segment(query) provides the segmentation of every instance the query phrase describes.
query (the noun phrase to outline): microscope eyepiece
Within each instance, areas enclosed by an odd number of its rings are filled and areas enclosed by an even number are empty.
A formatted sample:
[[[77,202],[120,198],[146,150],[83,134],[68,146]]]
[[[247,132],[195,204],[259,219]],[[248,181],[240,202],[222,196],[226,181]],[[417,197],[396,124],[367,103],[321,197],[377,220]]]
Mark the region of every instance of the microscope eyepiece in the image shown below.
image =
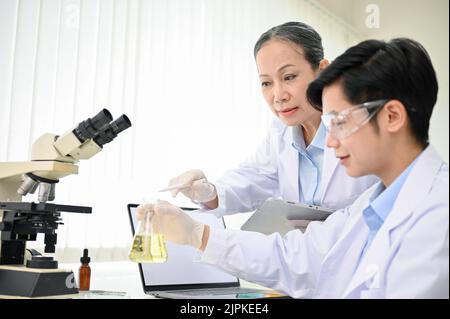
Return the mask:
[[[111,122],[113,118],[111,114],[107,109],[104,109],[93,117],[86,120],[78,124],[78,125],[73,131],[74,134],[82,144],[88,139],[93,137],[104,127]]]
[[[116,135],[128,128],[131,127],[131,122],[128,117],[124,114],[118,118],[113,122],[110,125],[110,126]]]
[[[128,117],[124,114],[118,118],[114,121],[105,127],[99,132],[94,136],[93,140],[100,146],[101,146],[110,142],[121,132],[130,127],[131,127],[131,122]]]

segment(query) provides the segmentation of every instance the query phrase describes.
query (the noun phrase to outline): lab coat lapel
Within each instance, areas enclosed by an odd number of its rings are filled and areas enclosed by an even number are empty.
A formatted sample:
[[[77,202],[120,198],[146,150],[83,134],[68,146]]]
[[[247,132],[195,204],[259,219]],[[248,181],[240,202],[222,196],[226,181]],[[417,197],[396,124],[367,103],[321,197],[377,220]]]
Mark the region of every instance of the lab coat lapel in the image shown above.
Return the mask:
[[[294,148],[293,143],[293,128],[289,127],[285,132],[283,137],[285,146],[284,155],[280,157],[284,163],[282,164],[286,167],[285,176],[288,185],[284,189],[283,194],[283,198],[287,200],[292,200],[298,202],[300,201],[299,190],[299,156],[298,151]]]
[[[411,216],[415,208],[418,207],[427,195],[442,164],[442,161],[432,146],[428,146],[420,156],[407,179],[400,192],[390,214],[378,232],[360,264],[344,295],[352,297],[352,291],[364,284],[366,289],[373,288],[377,288],[381,283],[381,273],[391,255],[391,248],[394,241],[402,235],[400,230],[395,237],[391,237],[391,232],[395,229],[399,229]]]
[[[378,288],[381,268],[385,263],[390,248],[389,227],[383,227],[378,232],[371,245],[362,259],[352,279],[351,279],[343,297],[348,297],[355,298],[359,295],[353,295],[352,292],[362,285],[366,285],[364,289],[374,288]],[[367,235],[364,239],[364,242],[367,238]]]
[[[421,204],[428,193],[439,170],[442,165],[442,161],[440,157],[432,146],[428,146],[423,152],[416,163],[402,188],[394,205],[391,213],[386,221],[391,230],[395,228],[411,215],[413,210]]]
[[[336,292],[344,292],[352,278],[366,239],[368,235],[368,228],[364,226],[366,225],[360,214],[361,208],[367,206],[369,196],[367,198],[360,201],[348,209],[352,210],[354,213],[350,212],[351,216],[349,221],[340,238],[336,243],[325,259],[322,265],[318,285],[319,286],[317,298],[337,298]],[[330,277],[336,278],[338,280],[330,280]]]
[[[350,207],[344,208],[349,212],[350,218],[338,241],[335,246],[338,252],[342,247],[338,247],[348,239],[346,238],[353,238],[350,240],[354,240],[353,236],[355,228],[359,228],[361,226],[362,216],[362,210],[369,205],[370,197],[374,193],[381,183],[377,183],[368,190],[361,195]],[[367,230],[366,235],[369,234]]]
[[[325,144],[324,149],[323,167],[322,176],[323,184],[322,184],[324,188],[322,194],[322,203],[327,196],[327,192],[329,189],[331,179],[338,165],[339,161],[336,157],[333,149],[328,147]]]

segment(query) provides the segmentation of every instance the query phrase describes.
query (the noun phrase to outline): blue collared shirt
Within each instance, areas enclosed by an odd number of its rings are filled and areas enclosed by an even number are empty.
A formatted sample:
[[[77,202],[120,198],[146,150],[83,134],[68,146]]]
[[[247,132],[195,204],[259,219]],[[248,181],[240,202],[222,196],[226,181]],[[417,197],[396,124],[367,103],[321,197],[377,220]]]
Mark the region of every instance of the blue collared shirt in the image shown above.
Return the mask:
[[[320,205],[323,190],[322,183],[322,173],[324,149],[326,134],[326,130],[322,122],[321,123],[310,145],[306,147],[301,127],[297,126],[292,128],[292,133],[293,141],[292,145],[299,153],[299,193],[300,202],[312,205]]]
[[[386,188],[380,182],[380,186],[370,199],[370,203],[363,211],[363,216],[366,224],[369,230],[369,234],[365,245],[360,257],[360,261],[362,259],[377,233],[392,210],[399,193],[403,185],[411,171],[417,159],[417,157],[402,173],[402,174],[398,176],[390,186]]]

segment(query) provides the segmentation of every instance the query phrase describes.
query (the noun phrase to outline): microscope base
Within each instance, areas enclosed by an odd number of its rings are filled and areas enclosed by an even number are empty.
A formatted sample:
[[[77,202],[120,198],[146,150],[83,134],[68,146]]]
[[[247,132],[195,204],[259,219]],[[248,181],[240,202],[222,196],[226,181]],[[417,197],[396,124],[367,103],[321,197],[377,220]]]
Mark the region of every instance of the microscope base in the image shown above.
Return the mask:
[[[53,269],[33,269],[20,265],[0,265],[0,298],[31,298],[65,296],[71,298],[69,295],[78,294],[78,290],[76,286],[75,279],[73,272],[69,270]]]

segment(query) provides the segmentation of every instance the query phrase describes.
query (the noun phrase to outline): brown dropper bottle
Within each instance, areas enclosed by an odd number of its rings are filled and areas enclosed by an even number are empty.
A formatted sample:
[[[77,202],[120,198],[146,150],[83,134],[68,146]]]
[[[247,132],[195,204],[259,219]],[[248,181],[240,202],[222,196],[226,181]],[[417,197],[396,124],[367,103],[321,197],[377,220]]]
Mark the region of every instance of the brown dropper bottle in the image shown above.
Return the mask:
[[[90,284],[91,270],[89,264],[90,260],[92,260],[88,256],[88,249],[84,249],[83,252],[83,256],[79,259],[82,264],[79,269],[79,290],[82,291],[86,291],[90,289]]]

